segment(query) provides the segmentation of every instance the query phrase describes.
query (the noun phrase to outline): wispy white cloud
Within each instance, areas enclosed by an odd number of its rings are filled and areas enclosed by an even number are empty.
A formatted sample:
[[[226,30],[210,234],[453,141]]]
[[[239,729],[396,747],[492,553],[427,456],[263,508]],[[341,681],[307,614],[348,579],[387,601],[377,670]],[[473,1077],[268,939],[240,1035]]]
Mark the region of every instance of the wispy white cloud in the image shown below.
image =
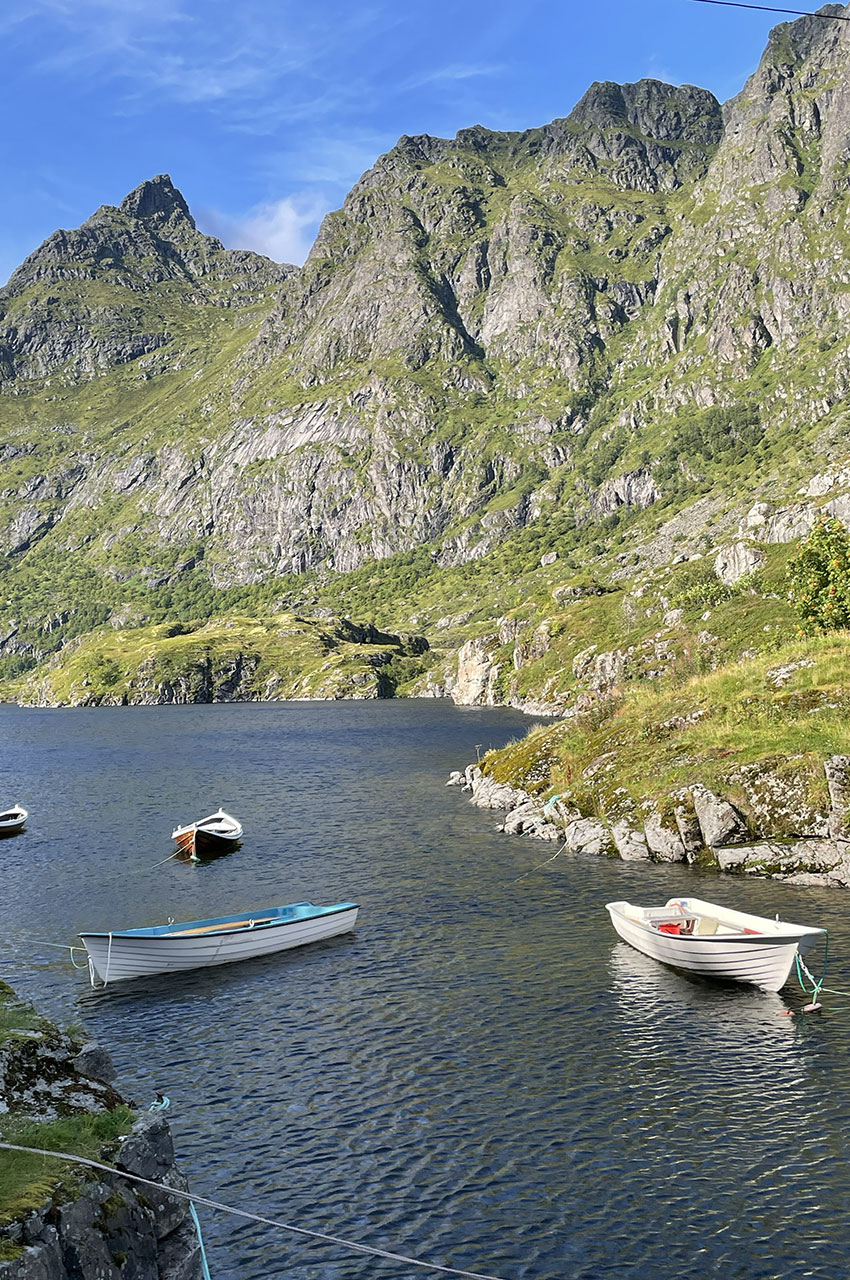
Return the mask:
[[[276,201],[263,203],[249,210],[243,215],[226,215],[213,210],[202,210],[197,217],[198,225],[205,233],[215,235],[229,248],[249,249],[264,254],[277,262],[302,264],[307,257],[322,219],[330,208],[326,199],[316,192],[302,192]]]
[[[308,144],[267,157],[265,161],[268,180],[279,184],[287,179],[305,187],[324,186],[335,189],[343,196],[364,172],[372,167],[379,156],[390,149],[398,139],[394,134],[384,134],[367,130],[349,133],[340,130],[324,137],[313,137]]]
[[[96,73],[115,86],[123,84],[125,107],[140,109],[155,98],[177,103],[234,106],[236,127],[247,128],[251,108],[260,108],[251,131],[262,132],[262,114],[278,125],[331,113],[358,91],[328,70],[341,55],[352,55],[359,44],[374,39],[374,28],[386,28],[387,14],[378,4],[341,16],[334,23],[324,21],[321,13],[303,12],[286,2],[272,8],[262,0],[241,0],[238,5],[212,0],[202,7],[189,0],[28,0],[9,0],[13,13],[6,19],[17,28],[47,20],[64,38],[46,42],[46,50],[34,59],[33,70],[42,74],[80,76]]]
[[[475,64],[454,63],[420,73],[405,80],[400,87],[404,90],[412,90],[439,83],[456,83],[469,80],[497,75],[503,72],[504,68],[501,64]]]

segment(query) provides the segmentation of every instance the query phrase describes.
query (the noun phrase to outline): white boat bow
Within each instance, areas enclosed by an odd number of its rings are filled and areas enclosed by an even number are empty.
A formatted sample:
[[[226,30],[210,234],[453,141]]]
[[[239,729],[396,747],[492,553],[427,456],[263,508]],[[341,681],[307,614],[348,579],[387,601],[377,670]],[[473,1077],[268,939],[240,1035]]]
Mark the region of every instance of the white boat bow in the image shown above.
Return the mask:
[[[171,838],[177,843],[179,849],[189,852],[221,852],[234,847],[243,837],[243,827],[236,818],[221,809],[195,822],[174,828]]]

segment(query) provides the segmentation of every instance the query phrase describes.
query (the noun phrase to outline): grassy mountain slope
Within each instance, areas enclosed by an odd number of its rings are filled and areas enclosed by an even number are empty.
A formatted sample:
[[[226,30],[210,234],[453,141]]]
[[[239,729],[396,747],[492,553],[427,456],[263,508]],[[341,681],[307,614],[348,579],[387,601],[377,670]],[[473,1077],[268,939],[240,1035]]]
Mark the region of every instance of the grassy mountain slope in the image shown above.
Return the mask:
[[[296,614],[316,632],[302,654],[307,687],[317,692],[312,656],[346,615],[397,633],[424,633],[431,649],[390,665],[376,688],[573,712],[616,686],[667,676],[676,665],[716,666],[789,634],[782,561],[820,509],[850,517],[850,472],[844,467],[848,397],[846,167],[850,130],[846,25],[806,19],[776,28],[757,73],[727,107],[693,86],[595,84],[567,118],[517,134],[465,129],[453,140],[405,137],[359,181],[339,211],[328,216],[304,269],[284,268],[201,235],[168,178],[145,182],[117,208],[105,207],[76,232],[56,232],[15,274],[0,296],[0,672],[7,693],[38,700],[132,700],[153,660],[167,686],[179,651],[197,672],[198,646],[166,632],[179,623],[214,660],[278,674],[278,683],[237,679],[240,696],[291,695],[300,682],[271,650],[280,614]],[[183,687],[201,695],[232,684],[188,675]],[[373,670],[369,648],[348,654],[351,676]]]

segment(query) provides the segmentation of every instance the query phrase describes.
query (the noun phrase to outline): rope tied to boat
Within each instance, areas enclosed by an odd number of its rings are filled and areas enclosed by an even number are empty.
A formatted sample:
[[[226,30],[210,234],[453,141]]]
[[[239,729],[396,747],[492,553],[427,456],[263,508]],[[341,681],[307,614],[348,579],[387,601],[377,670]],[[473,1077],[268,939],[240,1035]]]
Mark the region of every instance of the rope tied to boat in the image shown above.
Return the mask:
[[[804,1007],[804,1011],[812,1011],[819,1007],[819,997],[822,990],[828,990],[824,986],[828,963],[829,943],[829,936],[828,931],[824,929],[825,948],[823,966],[820,979],[815,978],[798,951],[795,956],[795,961],[797,976],[804,993],[811,996],[811,1003]],[[811,983],[811,991],[806,985],[803,974]],[[836,994],[844,994],[837,991]]]
[[[68,952],[70,960],[74,968],[81,970],[87,969],[86,963],[78,964],[74,958],[74,952],[79,952],[84,955],[87,954],[85,948],[74,944],[60,944],[38,938],[28,937],[27,940],[37,945],[57,949]]]
[[[829,938],[828,931],[824,930],[825,936],[825,951],[823,968],[820,979],[816,980],[798,952],[795,958],[797,975],[804,993],[812,996],[812,1003],[816,1004],[822,992],[846,997],[850,997],[850,991],[829,988],[824,985],[827,967]],[[812,983],[811,991],[806,985],[803,975]]]

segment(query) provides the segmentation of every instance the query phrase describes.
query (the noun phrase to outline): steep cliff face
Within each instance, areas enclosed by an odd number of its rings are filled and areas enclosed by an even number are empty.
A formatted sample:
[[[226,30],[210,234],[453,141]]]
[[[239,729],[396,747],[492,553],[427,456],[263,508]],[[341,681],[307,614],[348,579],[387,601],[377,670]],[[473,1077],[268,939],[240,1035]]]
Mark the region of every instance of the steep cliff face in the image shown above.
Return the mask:
[[[9,657],[24,664],[41,649],[39,627],[79,634],[93,600],[99,623],[125,608],[158,622],[179,600],[198,600],[198,617],[227,604],[227,592],[284,578],[276,603],[295,591],[290,575],[312,574],[319,583],[421,547],[443,572],[489,558],[531,528],[550,530],[549,554],[565,530],[574,558],[557,560],[555,591],[588,559],[625,575],[616,547],[632,529],[631,553],[641,565],[711,551],[758,498],[791,515],[795,492],[843,457],[850,354],[847,338],[849,105],[847,24],[808,17],[776,28],[757,73],[725,109],[705,90],[647,80],[632,85],[594,84],[567,117],[521,133],[466,128],[454,140],[406,136],[357,183],[340,210],[327,216],[308,260],[300,271],[232,250],[199,233],[180,194],[164,176],[143,184],[117,208],[104,207],[76,232],[58,232],[26,261],[0,295],[0,546],[8,556],[0,632]],[[646,514],[663,508],[664,526]]]
[[[69,512],[133,494],[127,526],[161,542],[205,538],[215,582],[247,581],[328,561],[343,570],[441,537],[450,526],[481,511],[533,464],[538,473],[568,460],[570,428],[595,392],[609,341],[654,293],[656,248],[669,232],[666,195],[703,169],[720,132],[720,106],[704,91],[644,82],[635,86],[595,85],[568,119],[520,135],[467,129],[454,141],[406,137],[359,182],[338,214],[329,215],[303,272],[280,270],[254,255],[229,253],[197,232],[183,200],[165,177],[143,185],[116,209],[103,208],[76,233],[58,232],[17,271],[6,292],[2,366],[11,391],[47,375],[67,383],[135,361],[135,380],[181,371],[200,382],[205,367],[189,331],[202,332],[198,311],[270,312],[256,339],[229,368],[214,359],[210,373],[217,395],[198,385],[182,406],[165,455],[136,434],[118,457],[87,457],[77,469],[39,473],[5,532],[8,551],[24,550]],[[153,419],[159,436],[173,395],[138,396],[125,380],[113,390],[136,424]],[[204,439],[192,442],[189,419],[204,421]],[[282,285],[279,303],[268,300],[275,285]]]
[[[670,359],[670,370],[662,386],[671,403],[703,406],[749,398],[758,402],[765,429],[803,429],[825,418],[846,393],[848,368],[846,342],[848,262],[846,176],[850,150],[850,100],[847,77],[849,38],[845,23],[808,18],[775,29],[757,71],[726,108],[722,141],[706,176],[693,187],[690,203],[661,259],[656,310],[635,349],[651,367]],[[828,6],[822,12],[843,14],[842,6]],[[644,420],[653,412],[647,401]]]
[[[384,357],[396,357],[412,372],[435,360],[471,365],[466,374],[484,391],[501,371],[486,362],[531,360],[534,366],[551,367],[576,386],[587,386],[587,361],[653,285],[653,251],[668,232],[664,195],[703,173],[721,132],[721,108],[710,93],[689,87],[675,89],[652,80],[633,85],[595,84],[567,119],[521,134],[492,133],[482,128],[462,130],[454,141],[406,136],[354,188],[341,211],[326,218],[303,274],[291,281],[280,310],[268,321],[260,340],[270,357],[289,352],[293,372],[314,382]]]

